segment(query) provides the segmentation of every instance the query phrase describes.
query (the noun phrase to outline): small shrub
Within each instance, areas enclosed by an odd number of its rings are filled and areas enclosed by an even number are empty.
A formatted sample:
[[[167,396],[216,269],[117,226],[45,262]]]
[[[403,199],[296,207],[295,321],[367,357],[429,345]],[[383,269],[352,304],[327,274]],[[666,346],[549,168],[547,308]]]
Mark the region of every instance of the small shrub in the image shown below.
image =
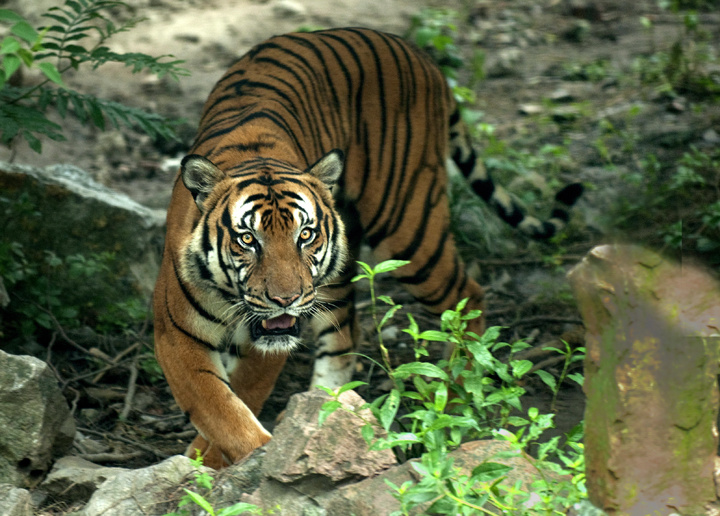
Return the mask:
[[[104,0],[66,0],[63,6],[50,8],[43,16],[50,24],[36,31],[24,18],[11,10],[0,9],[0,22],[10,24],[10,33],[0,44],[0,110],[1,142],[8,146],[18,137],[25,139],[32,150],[39,153],[42,149],[41,136],[60,141],[65,139],[62,126],[50,120],[47,113],[51,107],[62,119],[71,114],[84,123],[90,123],[103,130],[109,125],[116,128],[122,125],[144,132],[153,137],[176,139],[171,122],[159,115],[70,89],[62,79],[65,72],[85,66],[95,69],[108,62],[122,63],[135,72],[148,71],[161,77],[166,75],[176,80],[187,73],[172,56],[153,57],[140,53],[119,54],[110,50],[105,44],[113,35],[133,29],[142,19],[130,19],[117,27],[107,13],[114,8],[129,8],[124,2]],[[31,85],[15,84],[12,78],[23,69],[38,69],[42,75],[42,81]]]
[[[523,418],[520,399],[525,392],[518,382],[532,369],[532,362],[512,359],[512,355],[528,346],[520,341],[512,345],[497,341],[500,328],[489,328],[481,337],[467,331],[467,322],[481,314],[477,311],[464,313],[466,300],[442,314],[440,331],[420,331],[415,319],[409,314],[409,327],[404,330],[415,342],[415,361],[391,369],[386,349],[382,346],[383,366],[395,386],[390,392],[367,404],[354,413],[369,408],[386,434],[378,437],[375,426],[368,420],[361,431],[371,449],[393,449],[402,457],[415,457],[412,466],[421,480],[406,482],[400,486],[387,483],[402,506],[397,515],[410,514],[419,509],[432,514],[496,514],[484,507],[488,505],[510,514],[535,514],[566,510],[586,496],[584,484],[584,463],[580,428],[567,437],[565,449],[560,446],[559,436],[540,444],[538,439],[544,430],[552,427],[553,415],[543,415],[531,407]],[[527,458],[538,475],[530,490],[521,491],[519,485],[507,485],[504,481],[511,467],[489,460],[476,466],[469,475],[461,472],[449,454],[464,441],[492,437],[507,441],[512,449],[506,456]],[[454,347],[450,358],[434,364],[421,360],[428,355],[422,341],[450,342]],[[567,374],[569,364],[578,359],[579,352],[568,349],[560,350],[566,358],[560,382],[550,381],[545,373],[540,377],[556,394],[560,384],[567,377],[582,383],[582,377]],[[352,382],[335,391],[323,388],[333,399],[325,403],[320,415],[320,423],[341,406],[338,397],[343,392],[365,382]],[[368,279],[373,287],[376,275],[402,265],[398,262],[382,262],[373,268],[361,262],[363,272],[357,279]],[[385,296],[376,297],[390,307],[381,319],[374,315],[377,333],[380,337],[383,326],[400,307]],[[497,351],[509,347],[511,357],[507,364],[496,358]],[[529,459],[529,448],[537,445],[537,459]],[[374,288],[371,292],[374,314],[377,310]]]

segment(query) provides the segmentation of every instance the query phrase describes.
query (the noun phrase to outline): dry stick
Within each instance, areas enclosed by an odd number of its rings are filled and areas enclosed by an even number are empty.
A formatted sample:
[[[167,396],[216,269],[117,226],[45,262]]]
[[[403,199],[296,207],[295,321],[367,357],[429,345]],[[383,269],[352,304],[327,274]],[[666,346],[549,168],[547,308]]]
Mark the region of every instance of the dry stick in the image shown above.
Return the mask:
[[[110,363],[113,364],[118,365],[121,359],[132,351],[133,351],[143,343],[140,341],[135,342],[135,343],[119,353],[116,357],[110,359]],[[101,380],[104,375],[108,370],[113,368],[105,368],[98,372],[91,382],[95,384]]]
[[[78,454],[77,456],[85,460],[96,463],[115,462],[126,462],[134,459],[143,456],[145,452],[137,450],[139,451],[124,453],[88,453]]]
[[[130,377],[126,394],[124,401],[124,405],[119,417],[121,421],[127,420],[127,419],[132,408],[132,403],[136,389],[136,383],[138,375],[137,360],[137,355],[129,367],[130,371]]]
[[[150,446],[144,444],[140,442],[117,435],[93,430],[87,428],[77,427],[78,431],[104,438],[110,440],[114,440],[130,444],[153,454],[162,459],[168,458],[168,455]]]

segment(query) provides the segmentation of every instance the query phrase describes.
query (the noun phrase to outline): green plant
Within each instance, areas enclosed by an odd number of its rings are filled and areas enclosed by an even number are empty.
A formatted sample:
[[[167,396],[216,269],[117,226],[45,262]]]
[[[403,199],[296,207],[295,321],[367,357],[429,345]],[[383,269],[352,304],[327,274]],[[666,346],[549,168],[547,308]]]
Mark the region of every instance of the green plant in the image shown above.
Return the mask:
[[[66,0],[63,6],[50,8],[43,16],[48,19],[50,24],[37,31],[20,15],[10,10],[0,9],[0,22],[10,23],[10,33],[0,44],[0,125],[3,129],[0,141],[7,146],[17,137],[23,137],[34,151],[42,152],[41,136],[60,141],[65,139],[62,127],[48,118],[47,111],[51,107],[63,118],[70,114],[101,129],[105,129],[108,123],[117,128],[122,124],[156,137],[176,139],[171,122],[161,116],[71,89],[64,83],[63,76],[68,70],[87,65],[93,70],[108,62],[116,62],[132,68],[134,73],[145,70],[162,77],[166,75],[176,80],[188,72],[179,66],[180,60],[166,60],[169,56],[152,57],[141,53],[119,54],[111,51],[104,43],[114,35],[132,29],[142,19],[130,19],[117,27],[108,13],[113,9],[129,7],[121,1],[97,0]],[[43,78],[38,84],[27,86],[13,82],[13,77],[23,69],[39,69]]]
[[[560,348],[548,347],[543,349],[559,353],[564,356],[563,367],[559,378],[556,380],[554,376],[548,372],[541,369],[534,371],[551,390],[553,394],[551,405],[551,411],[555,412],[555,405],[560,388],[564,381],[569,378],[582,387],[585,378],[579,373],[569,373],[570,366],[574,363],[584,359],[585,347],[572,348],[566,341],[562,341],[564,348]]]
[[[201,491],[207,494],[212,490],[214,479],[207,471],[199,471],[203,464],[202,457],[199,450],[196,450],[196,459],[190,459],[193,466],[198,470],[194,472],[194,477],[191,482],[195,490],[184,489],[185,493],[182,497],[178,504],[178,511],[164,514],[167,516],[189,516],[190,512],[182,508],[194,504],[203,510],[210,516],[236,516],[244,514],[248,514],[263,515],[262,509],[255,505],[243,502],[237,503],[231,506],[218,510],[216,510],[203,494],[197,491]],[[274,514],[270,511],[265,514]]]
[[[720,246],[720,199],[717,192],[717,186],[720,182],[720,151],[713,149],[702,150],[692,146],[678,158],[663,163],[651,154],[641,161],[641,173],[630,173],[624,178],[632,187],[631,193],[619,200],[612,217],[619,228],[636,226],[638,219],[653,220],[657,228],[650,243],[676,254],[692,254],[708,261],[710,265],[717,265]]]
[[[484,70],[485,53],[480,50],[475,50],[468,62],[461,54],[455,40],[457,32],[456,20],[458,16],[457,12],[449,9],[428,8],[422,10],[411,18],[411,24],[404,37],[429,52],[443,72],[449,83],[458,102],[471,104],[475,102],[475,94],[471,88],[485,77]],[[470,80],[468,86],[461,86],[458,81],[458,71],[464,68],[470,70]]]
[[[415,361],[391,369],[386,358],[383,367],[395,386],[390,392],[363,406],[356,413],[366,421],[361,433],[372,449],[394,449],[402,456],[417,458],[411,464],[421,480],[390,486],[401,505],[400,515],[419,509],[430,513],[457,514],[498,513],[485,508],[487,504],[508,514],[549,513],[554,510],[566,509],[579,500],[585,498],[582,451],[578,432],[568,437],[566,451],[561,450],[558,437],[539,444],[538,439],[544,430],[552,426],[552,415],[542,415],[532,407],[523,418],[520,397],[526,392],[518,383],[532,368],[531,361],[511,359],[506,363],[496,358],[498,350],[508,347],[512,354],[528,346],[520,341],[512,345],[497,341],[501,328],[493,327],[480,336],[467,331],[468,321],[480,315],[478,311],[465,312],[466,301],[462,301],[457,307],[442,314],[440,330],[421,331],[412,315],[408,313],[409,327],[404,330],[414,341]],[[456,467],[450,453],[466,441],[487,437],[505,439],[513,450],[498,456],[497,460],[510,457],[525,457],[539,474],[533,486],[534,499],[518,485],[508,486],[504,482],[511,467],[491,460],[478,465],[468,474]],[[423,361],[427,354],[423,341],[445,342],[452,346],[450,357],[435,364]],[[324,388],[333,398],[323,405],[319,418],[321,423],[342,405],[338,399],[341,393],[365,382],[352,382],[335,391]],[[362,278],[374,279],[378,273],[393,270],[398,263],[384,262],[372,268],[364,264]],[[368,408],[379,423],[379,427],[360,414]],[[378,334],[389,317],[374,318]],[[530,446],[537,446],[537,459],[529,459]],[[568,366],[574,359],[574,354],[566,349]],[[564,368],[562,379],[568,374]],[[374,286],[370,294],[375,297]],[[392,307],[397,306],[385,300]]]
[[[20,242],[0,238],[0,278],[9,293],[10,303],[0,311],[0,334],[6,342],[19,342],[33,340],[42,333],[55,332],[60,328],[71,329],[86,325],[102,333],[124,332],[148,318],[148,303],[133,294],[119,295],[112,285],[117,285],[115,256],[110,252],[77,254],[62,256],[48,250],[31,252]],[[7,224],[20,223],[30,223],[39,216],[28,193],[23,193],[17,199],[11,200],[0,196],[0,212]]]
[[[641,18],[641,22],[650,35],[652,52],[648,55],[635,60],[634,68],[642,84],[653,84],[657,90],[671,96],[686,94],[703,97],[717,98],[720,94],[720,78],[712,69],[716,59],[715,53],[710,43],[712,39],[711,33],[701,27],[696,9],[709,6],[711,2],[697,1],[664,0],[658,3],[661,8],[669,10],[676,15],[682,23],[677,37],[668,50],[656,51],[652,21],[645,17]]]

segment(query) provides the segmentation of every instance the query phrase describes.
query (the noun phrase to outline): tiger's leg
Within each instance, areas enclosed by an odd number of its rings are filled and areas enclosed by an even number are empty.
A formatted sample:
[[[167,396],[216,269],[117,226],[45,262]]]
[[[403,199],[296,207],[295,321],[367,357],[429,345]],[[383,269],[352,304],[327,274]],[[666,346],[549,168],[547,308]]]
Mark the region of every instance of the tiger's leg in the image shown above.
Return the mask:
[[[313,375],[310,386],[312,388],[318,385],[333,388],[341,386],[351,380],[355,367],[356,357],[351,354],[354,350],[357,337],[357,323],[354,304],[354,287],[350,281],[355,274],[354,266],[347,268],[341,277],[332,285],[323,289],[323,307],[321,313],[313,318],[311,324],[316,343]]]
[[[156,323],[156,355],[179,407],[185,412],[202,437],[195,440],[189,449],[189,455],[195,456],[195,447],[211,454],[206,461],[209,466],[220,467],[225,462],[233,463],[269,441],[271,436],[259,422],[253,412],[257,407],[259,396],[254,393],[248,396],[248,405],[233,391],[230,380],[218,352],[187,336],[172,326],[166,325],[161,320]],[[260,377],[261,390],[265,389],[262,378],[265,373],[270,377],[274,375],[273,367],[278,369],[277,360],[270,360],[270,366],[263,370],[263,365],[268,366],[261,359],[244,365]],[[250,375],[249,381],[256,379]],[[238,371],[233,371],[234,378]]]
[[[354,302],[355,292],[352,280],[356,273],[355,260],[359,251],[362,233],[358,215],[353,206],[344,205],[340,200],[337,208],[348,214],[344,219],[345,228],[348,244],[349,256],[342,274],[330,285],[324,286],[318,298],[321,302],[320,310],[311,323],[315,338],[315,354],[314,369],[310,387],[318,385],[332,388],[336,388],[350,381],[355,370],[356,356],[347,354],[353,352],[359,337],[357,320]]]
[[[261,410],[264,403],[271,392],[286,360],[287,355],[271,354],[264,354],[251,348],[245,352],[242,358],[234,357],[228,360],[229,383],[233,391],[257,417]],[[232,464],[222,453],[219,447],[210,442],[199,433],[187,449],[186,455],[195,459],[198,449],[203,458],[203,464],[214,469],[220,469]]]

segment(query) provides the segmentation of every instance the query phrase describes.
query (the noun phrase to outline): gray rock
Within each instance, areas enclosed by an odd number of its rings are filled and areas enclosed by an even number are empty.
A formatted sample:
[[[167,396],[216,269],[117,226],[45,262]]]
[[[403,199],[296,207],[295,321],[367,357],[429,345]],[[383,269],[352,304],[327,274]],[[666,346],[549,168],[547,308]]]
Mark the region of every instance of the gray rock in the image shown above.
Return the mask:
[[[182,492],[180,486],[187,481],[196,469],[188,458],[183,456],[174,456],[156,465],[142,469],[121,471],[106,480],[95,492],[85,507],[79,512],[77,516],[126,516],[133,515],[164,514],[174,509],[173,505],[177,508],[177,502],[172,500],[175,495]]]
[[[495,55],[489,56],[486,71],[487,77],[500,77],[519,76],[522,68],[522,63],[524,59],[524,52],[518,47],[501,48]]]
[[[117,288],[119,292],[128,292],[150,295],[159,266],[161,247],[164,236],[164,212],[146,208],[127,197],[95,182],[88,173],[70,165],[58,165],[42,168],[9,164],[0,162],[0,191],[9,198],[16,199],[24,195],[39,214],[30,218],[25,214],[11,215],[5,222],[2,235],[8,241],[21,243],[27,251],[41,252],[48,250],[60,256],[82,253],[113,252],[116,257]]]
[[[3,516],[32,516],[33,512],[30,494],[27,490],[15,487],[9,484],[0,484],[0,511]]]
[[[71,447],[75,431],[75,425],[66,401],[59,388],[55,376],[45,363],[33,357],[11,355],[0,351],[0,444],[0,483],[8,483],[18,487],[31,487],[37,484],[49,469],[54,459],[62,455]]]
[[[58,459],[50,473],[38,489],[55,502],[63,502],[69,505],[87,502],[99,487],[108,480],[127,470],[122,468],[104,467],[90,462],[78,457],[70,456]]]
[[[294,0],[277,0],[272,3],[272,11],[275,16],[282,19],[293,18],[302,18],[306,16],[307,10],[303,4]]]
[[[318,416],[321,406],[331,398],[320,390],[294,395],[289,402],[287,412],[282,422],[276,427],[273,439],[266,447],[267,451],[262,467],[263,478],[259,489],[251,496],[243,500],[270,509],[280,506],[283,516],[306,515],[344,514],[325,510],[326,498],[340,486],[376,476],[396,464],[396,459],[390,450],[370,451],[361,435],[360,430],[364,423],[357,415],[341,409],[333,413],[322,426],[318,426]],[[341,395],[340,400],[350,410],[357,409],[365,403],[356,393],[349,391]],[[369,411],[363,417],[373,418]]]
[[[322,477],[333,483],[373,476],[397,463],[391,450],[369,451],[360,431],[365,423],[361,418],[342,409],[335,411],[322,426],[318,426],[318,416],[321,406],[331,398],[320,390],[295,395],[290,399],[285,418],[275,429],[274,438],[267,446],[267,455],[263,464],[263,474],[267,477],[284,482],[295,482],[304,478]],[[356,409],[365,404],[364,400],[351,390],[340,395],[340,400],[347,408]],[[366,417],[372,417],[368,410]]]

